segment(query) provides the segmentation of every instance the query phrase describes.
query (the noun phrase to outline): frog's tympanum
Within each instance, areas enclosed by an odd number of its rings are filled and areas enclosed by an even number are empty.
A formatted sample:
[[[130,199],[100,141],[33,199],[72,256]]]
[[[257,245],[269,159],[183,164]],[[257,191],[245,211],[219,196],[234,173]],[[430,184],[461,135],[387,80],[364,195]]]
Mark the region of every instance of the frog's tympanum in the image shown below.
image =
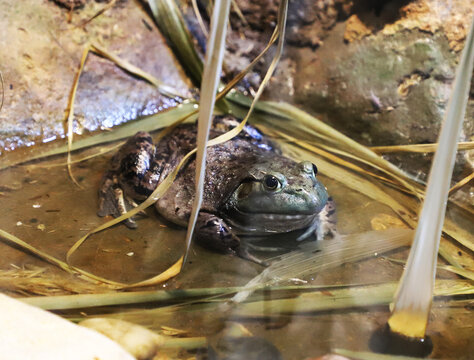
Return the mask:
[[[298,240],[304,239],[315,233],[318,239],[335,230],[334,207],[325,188],[317,179],[317,166],[307,161],[298,163],[282,155],[272,142],[251,126],[246,126],[239,135],[228,141],[207,149],[207,162],[203,201],[195,231],[197,242],[209,248],[222,252],[232,253],[261,264],[265,263],[249,253],[247,244],[240,237],[251,235],[260,236],[306,229]],[[196,125],[181,125],[161,139],[155,147],[148,133],[140,132],[129,139],[112,159],[108,170],[104,176],[100,192],[100,216],[112,215],[117,217],[136,205],[134,201],[144,201],[196,144]],[[195,162],[193,157],[179,172],[177,178],[166,193],[155,204],[157,210],[165,219],[182,226],[187,226],[195,194]],[[232,117],[215,118],[210,138],[216,137],[239,124]],[[131,228],[136,227],[135,221],[130,218],[125,223]]]

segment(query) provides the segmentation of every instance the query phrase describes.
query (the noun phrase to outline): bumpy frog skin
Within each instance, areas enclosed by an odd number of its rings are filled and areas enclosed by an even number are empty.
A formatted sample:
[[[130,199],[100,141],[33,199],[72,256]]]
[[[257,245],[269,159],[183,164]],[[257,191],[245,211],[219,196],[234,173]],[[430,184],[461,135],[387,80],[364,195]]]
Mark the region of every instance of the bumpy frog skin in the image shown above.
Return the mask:
[[[308,161],[298,163],[282,155],[272,143],[254,128],[247,126],[238,136],[222,144],[208,148],[203,200],[196,227],[196,239],[198,243],[217,251],[235,254],[261,264],[265,263],[249,253],[247,244],[239,240],[242,235],[255,235],[260,236],[306,229],[297,240],[301,240],[315,233],[317,240],[335,231],[335,210],[325,188],[316,178],[317,167]],[[99,194],[100,204],[99,216],[111,215],[118,217],[136,204],[133,200],[142,201],[147,198],[187,153],[195,147],[196,127],[192,125],[181,125],[166,136],[154,147],[150,134],[140,132],[128,140],[111,160],[108,170],[104,176]],[[155,207],[165,219],[182,226],[187,226],[194,198],[195,159],[181,169],[175,181],[163,197],[156,202]],[[216,118],[209,137],[214,138],[239,124],[234,118]],[[129,219],[124,223],[131,228],[137,227],[134,219]]]

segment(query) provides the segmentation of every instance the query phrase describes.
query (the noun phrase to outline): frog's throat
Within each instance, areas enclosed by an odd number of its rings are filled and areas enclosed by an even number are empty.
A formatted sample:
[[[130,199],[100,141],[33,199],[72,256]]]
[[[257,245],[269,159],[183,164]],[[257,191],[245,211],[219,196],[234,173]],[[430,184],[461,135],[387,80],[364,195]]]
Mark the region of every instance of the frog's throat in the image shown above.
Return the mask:
[[[226,222],[237,232],[241,234],[263,235],[267,235],[279,233],[285,233],[301,229],[306,228],[316,221],[317,214],[287,214],[265,213],[249,213],[243,212],[237,209],[233,209],[226,217]]]

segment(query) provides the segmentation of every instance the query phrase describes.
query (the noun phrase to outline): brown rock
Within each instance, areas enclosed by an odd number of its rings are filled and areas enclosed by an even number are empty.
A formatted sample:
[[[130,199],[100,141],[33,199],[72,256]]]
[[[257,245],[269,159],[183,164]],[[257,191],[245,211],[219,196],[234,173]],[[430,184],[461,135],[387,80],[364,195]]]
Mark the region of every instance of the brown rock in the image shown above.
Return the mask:
[[[358,18],[358,16],[354,14],[347,20],[346,24],[346,28],[344,34],[344,40],[348,42],[353,42],[351,41],[359,40],[369,35],[373,32]]]

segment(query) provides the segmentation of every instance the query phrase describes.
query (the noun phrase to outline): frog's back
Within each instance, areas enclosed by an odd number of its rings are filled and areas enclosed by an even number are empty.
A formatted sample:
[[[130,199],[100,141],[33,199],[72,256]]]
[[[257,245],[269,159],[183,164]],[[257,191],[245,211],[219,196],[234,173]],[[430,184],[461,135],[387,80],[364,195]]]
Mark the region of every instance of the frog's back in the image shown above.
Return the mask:
[[[275,156],[274,148],[270,141],[261,135],[258,131],[251,127],[247,127],[244,131],[232,139],[223,143],[208,148],[203,203],[201,208],[203,211],[214,212],[225,202],[235,189],[248,175],[248,169],[259,158],[266,156]],[[169,220],[182,225],[186,224],[194,198],[195,162],[193,157],[180,171],[175,181],[163,197],[156,203],[156,207],[160,214]],[[163,170],[162,179],[176,167],[184,156],[196,146],[196,127],[192,125],[183,125],[161,140],[156,149],[156,156],[159,157],[163,154],[167,154],[166,166]],[[214,138],[228,131],[239,123],[234,121],[225,122],[226,118],[217,120],[214,127],[210,132],[210,138]]]

